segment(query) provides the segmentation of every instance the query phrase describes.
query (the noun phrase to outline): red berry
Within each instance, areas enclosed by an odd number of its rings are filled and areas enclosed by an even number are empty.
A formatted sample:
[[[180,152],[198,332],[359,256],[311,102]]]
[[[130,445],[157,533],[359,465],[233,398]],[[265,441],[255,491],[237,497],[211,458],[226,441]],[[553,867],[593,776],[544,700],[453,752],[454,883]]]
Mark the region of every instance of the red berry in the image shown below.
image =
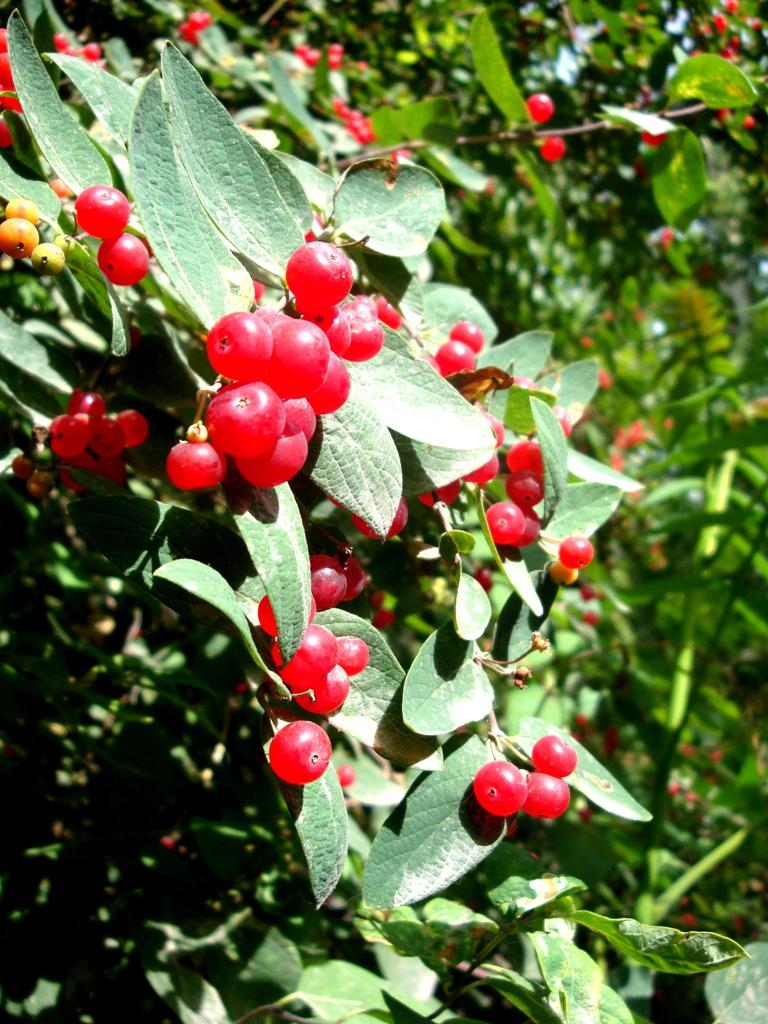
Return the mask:
[[[327,337],[332,353],[340,357],[345,356],[351,344],[351,332],[346,313],[338,307],[334,306],[304,318],[313,323],[321,329]]]
[[[248,384],[227,386],[212,399],[207,410],[206,423],[212,444],[222,451],[242,459],[250,459],[273,450],[286,425],[286,418],[283,404],[273,390],[265,384],[253,382]]]
[[[594,627],[598,625],[600,620],[599,612],[592,610],[585,610],[582,615],[582,621],[586,624]]]
[[[564,139],[559,136],[551,136],[544,139],[540,150],[540,154],[543,159],[548,162],[558,162],[564,157],[566,150],[566,145]]]
[[[56,417],[51,423],[49,429],[49,438],[52,451],[61,456],[73,456],[78,455],[84,451],[88,443],[90,432],[89,423],[85,419],[66,414]]]
[[[199,33],[192,25],[185,21],[179,27],[179,32],[182,38],[194,45],[198,45],[199,41]]]
[[[478,803],[489,813],[504,817],[517,813],[524,806],[528,793],[525,774],[507,761],[492,761],[482,766],[477,772],[473,781],[473,790]]]
[[[252,282],[253,286],[254,300],[255,303],[259,303],[263,297],[265,292],[265,285],[261,282],[254,279]]]
[[[207,338],[207,354],[213,369],[224,377],[244,383],[263,380],[266,367],[272,357],[273,343],[271,330],[264,320],[249,312],[235,312],[224,316],[215,323]]]
[[[578,758],[575,750],[566,743],[559,736],[549,735],[538,740],[533,747],[531,758],[535,769],[548,775],[563,778],[569,775],[575,770]]]
[[[743,128],[748,131],[750,131],[754,129],[756,121],[753,115],[749,114],[744,118],[743,124]]]
[[[89,446],[95,454],[107,457],[119,455],[126,448],[125,437],[119,424],[115,419],[103,417],[97,420],[90,435]]]
[[[182,440],[171,449],[166,460],[166,472],[172,483],[180,489],[185,490],[208,488],[218,485],[224,476],[225,462],[213,446],[207,442],[192,443]]]
[[[372,625],[378,629],[383,629],[387,628],[393,624],[395,620],[395,614],[393,610],[387,609],[381,609],[376,611],[372,618]]]
[[[8,48],[7,37],[7,30],[3,27],[0,31],[0,54],[7,53]]]
[[[594,548],[590,541],[585,537],[571,536],[560,543],[558,553],[559,561],[568,568],[575,569],[583,569],[590,564],[594,556]]]
[[[539,445],[534,441],[521,441],[509,449],[506,458],[507,467],[512,472],[523,469],[531,471],[538,475],[543,477],[543,462]]]
[[[565,437],[569,437],[571,435],[573,427],[568,410],[563,407],[555,405],[552,410],[558,421]]]
[[[360,362],[370,360],[381,351],[384,341],[384,334],[375,312],[375,308],[367,297],[351,301],[342,308],[349,323],[351,335],[350,346],[344,354],[345,358],[350,361]]]
[[[149,433],[149,424],[143,414],[134,409],[129,409],[118,412],[116,420],[122,431],[125,442],[125,447],[135,447],[144,443]]]
[[[320,62],[322,55],[320,50],[313,48],[309,48],[304,55],[304,61],[308,67],[315,67]]]
[[[140,238],[127,233],[103,241],[98,250],[97,263],[107,279],[113,284],[121,286],[130,286],[136,284],[147,274],[149,267],[149,253]]]
[[[81,49],[81,54],[83,58],[90,62],[96,62],[102,59],[102,48],[98,43],[92,42],[87,44]]]
[[[338,117],[345,120],[349,117],[351,110],[347,103],[340,97],[334,97],[332,101],[332,106],[334,111]]]
[[[319,610],[323,610],[335,607],[343,600],[347,587],[347,579],[338,557],[320,554],[310,556],[310,578],[312,595]]]
[[[350,292],[353,281],[352,267],[343,251],[329,242],[313,241],[300,246],[289,258],[286,268],[286,281],[296,300],[297,306],[303,313],[326,309],[341,302]]]
[[[307,441],[301,426],[290,419],[286,419],[284,430],[272,449],[253,458],[236,457],[236,465],[243,477],[256,487],[265,488],[274,487],[291,479],[302,469],[307,457]]]
[[[534,122],[540,124],[546,123],[552,118],[555,109],[553,101],[547,93],[537,93],[530,96],[526,101],[526,105],[530,119]]]
[[[498,473],[499,469],[499,461],[498,457],[495,453],[488,461],[476,470],[466,475],[462,478],[466,482],[478,484],[482,486],[494,479]]]
[[[418,496],[418,500],[423,504],[429,507],[433,507],[436,500],[442,502],[447,505],[453,504],[457,499],[461,491],[462,480],[457,480],[435,490]]]
[[[351,601],[360,595],[367,584],[368,578],[359,561],[356,557],[350,555],[344,564],[344,570],[347,582],[347,589],[342,600],[344,602]]]
[[[202,31],[211,25],[212,21],[212,17],[210,13],[203,10],[191,11],[186,22],[197,31]]]
[[[294,700],[303,709],[319,715],[329,714],[339,709],[347,698],[350,687],[349,676],[340,665],[336,665],[324,678],[313,683],[308,689],[313,689],[314,699],[308,694],[295,696]]]
[[[272,656],[279,669],[280,675],[291,688],[300,689],[310,687],[318,677],[324,677],[337,664],[338,654],[338,646],[335,636],[323,626],[312,624],[307,627],[300,646],[288,664],[283,666],[282,660],[277,643],[272,648]]]
[[[71,415],[75,415],[83,413],[89,415],[92,419],[96,419],[104,415],[106,411],[106,404],[103,398],[99,393],[91,391],[81,391],[77,388],[71,397],[67,407],[67,412]]]
[[[440,346],[434,356],[435,363],[439,373],[445,377],[461,371],[474,369],[476,362],[476,351],[465,343],[460,341],[448,341]]]
[[[525,530],[525,517],[518,506],[509,501],[501,501],[490,506],[486,513],[489,529],[495,544],[505,546],[509,545],[514,546],[518,544]]]
[[[334,413],[343,406],[349,396],[351,388],[351,380],[348,372],[342,360],[331,351],[329,358],[328,367],[325,378],[319,388],[311,393],[308,400],[315,413],[321,415]]]
[[[307,321],[282,317],[272,328],[274,344],[273,354],[264,378],[281,398],[307,397],[323,383],[328,367],[330,352],[329,342],[323,331],[314,324]]]
[[[480,409],[482,413],[492,426],[494,432],[496,445],[497,450],[504,442],[505,430],[503,423],[490,413],[483,409]]]
[[[130,220],[130,205],[127,198],[121,191],[110,186],[103,185],[86,188],[75,200],[75,212],[78,225],[82,231],[94,237],[105,239],[115,238],[123,232]]]
[[[383,538],[369,527],[361,518],[356,515],[352,514],[352,521],[356,528],[367,537],[380,540],[384,539],[388,539],[400,533],[405,526],[408,519],[408,507],[404,498],[401,498],[396,511],[394,518],[385,538]]]
[[[655,148],[661,146],[666,140],[668,136],[668,133],[655,134],[645,131],[641,133],[641,138],[643,142],[650,147]]]
[[[713,24],[715,29],[718,34],[722,34],[726,32],[728,27],[728,23],[727,18],[722,14],[718,13],[713,16]]]
[[[487,567],[483,567],[476,572],[474,577],[476,580],[486,592],[491,591],[493,584],[493,575],[491,570]]]
[[[539,475],[523,469],[514,471],[505,481],[505,488],[509,499],[522,508],[530,509],[541,501],[544,495],[543,481]]]
[[[482,350],[485,343],[485,339],[483,331],[476,323],[468,321],[460,321],[451,328],[449,335],[449,339],[467,345],[475,354],[479,354]]]
[[[13,474],[16,478],[24,481],[29,480],[35,471],[35,465],[29,458],[19,455],[14,458],[11,464],[11,469]]]
[[[602,368],[598,369],[598,384],[601,389],[609,389],[613,383],[613,379],[610,373]]]
[[[591,584],[583,584],[580,588],[580,595],[583,601],[587,601],[598,598],[598,592]]]
[[[9,128],[6,122],[2,116],[0,116],[0,148],[10,148],[13,144],[13,139]]]
[[[261,627],[267,634],[273,638],[278,637],[278,630],[276,622],[269,597],[265,596],[260,602],[257,609],[257,616]]]
[[[355,676],[364,670],[368,664],[370,653],[368,646],[362,639],[352,636],[343,636],[338,638],[338,664],[346,671],[349,676]]]
[[[297,398],[284,401],[283,405],[286,417],[286,423],[290,418],[302,431],[307,441],[311,440],[316,428],[317,422],[316,414],[306,398]]]
[[[378,296],[375,300],[377,317],[380,321],[394,330],[398,330],[402,322],[402,318],[399,312],[382,296]]]
[[[519,548],[526,547],[536,540],[541,530],[541,522],[537,514],[531,509],[522,509],[525,521],[525,529],[518,543]]]
[[[0,89],[10,91],[14,91],[15,87],[12,73],[10,65],[10,60],[7,52],[0,52]]]
[[[560,816],[566,811],[570,801],[570,790],[568,784],[561,779],[544,773],[535,771],[527,777],[527,797],[522,809],[531,816],[541,818],[555,818]]]
[[[339,766],[337,769],[337,777],[342,788],[347,788],[354,784],[356,777],[356,773],[354,767],[350,765],[345,764]]]
[[[331,745],[327,735],[317,724],[307,721],[293,721],[279,730],[271,741],[268,757],[270,765],[275,774],[284,782],[297,785],[304,785],[314,781],[322,776],[330,763],[331,753]]]
[[[123,486],[126,478],[126,469],[125,464],[121,458],[113,456],[106,457],[94,455],[86,450],[80,454],[76,456],[62,458],[62,465],[70,466],[92,472],[109,480],[117,486]],[[60,476],[61,482],[66,486],[77,491],[86,490],[65,469],[61,469]]]

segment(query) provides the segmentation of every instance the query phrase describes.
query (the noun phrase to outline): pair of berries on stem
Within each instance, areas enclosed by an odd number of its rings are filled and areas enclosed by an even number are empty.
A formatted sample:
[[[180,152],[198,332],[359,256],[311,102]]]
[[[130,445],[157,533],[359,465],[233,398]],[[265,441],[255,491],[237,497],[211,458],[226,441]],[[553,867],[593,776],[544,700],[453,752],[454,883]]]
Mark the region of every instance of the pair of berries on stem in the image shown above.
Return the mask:
[[[558,737],[551,735],[540,738],[534,745],[531,754],[534,771],[527,774],[506,760],[494,760],[482,766],[477,772],[473,781],[473,791],[477,801],[483,809],[496,816],[507,817],[521,810],[533,817],[544,818],[557,818],[566,811],[570,801],[570,790],[565,778],[575,770],[578,759],[575,750]]]
[[[78,195],[74,205],[77,222],[80,229],[88,235],[102,240],[97,255],[99,268],[110,283],[121,286],[135,285],[148,273],[150,254],[147,244],[140,238],[126,231],[131,211],[127,197],[119,190],[107,185],[96,185],[87,188]]]

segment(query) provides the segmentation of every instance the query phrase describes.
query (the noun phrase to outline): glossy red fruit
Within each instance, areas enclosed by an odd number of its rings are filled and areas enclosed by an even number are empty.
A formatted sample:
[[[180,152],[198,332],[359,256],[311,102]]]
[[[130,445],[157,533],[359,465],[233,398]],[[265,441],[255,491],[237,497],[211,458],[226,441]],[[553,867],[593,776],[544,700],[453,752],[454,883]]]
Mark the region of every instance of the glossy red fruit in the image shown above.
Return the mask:
[[[234,312],[221,317],[214,325],[207,337],[206,350],[211,365],[216,372],[229,379],[244,383],[262,380],[266,368],[272,356],[273,350],[272,332],[263,319],[249,312]]]
[[[149,432],[149,425],[145,416],[136,410],[127,409],[117,413],[116,420],[122,431],[126,448],[139,446],[147,439]]]
[[[311,322],[283,317],[271,327],[274,344],[273,354],[264,378],[281,398],[294,398],[307,397],[321,385],[327,372],[330,354],[329,342],[323,331]]]
[[[106,457],[119,455],[126,447],[124,434],[118,422],[114,419],[103,417],[96,421],[90,433],[89,446],[95,454]]]
[[[307,399],[301,398],[285,400],[283,404],[287,422],[290,418],[302,431],[308,443],[312,438],[316,429],[317,421],[316,415]]]
[[[549,819],[559,817],[567,810],[570,800],[570,790],[568,784],[561,779],[550,775],[535,771],[528,775],[527,782],[528,794],[522,809],[528,814],[533,817]]]
[[[585,610],[582,615],[582,621],[586,624],[595,627],[599,624],[600,619],[599,612],[592,610]]]
[[[418,496],[418,500],[423,504],[429,507],[433,507],[436,500],[442,502],[447,505],[453,504],[457,499],[461,491],[462,481],[457,480],[435,490]]]
[[[522,509],[525,521],[525,525],[523,533],[518,542],[519,547],[526,547],[534,542],[537,538],[541,529],[541,522],[536,512],[528,508]]]
[[[347,672],[348,676],[355,676],[364,670],[368,664],[370,653],[368,646],[363,639],[353,636],[343,636],[338,638],[338,664]]]
[[[493,504],[487,509],[486,516],[490,532],[495,544],[505,546],[514,546],[518,544],[525,530],[525,518],[522,511],[513,503],[509,501],[502,501]]]
[[[550,136],[545,138],[541,146],[540,152],[541,158],[548,162],[558,162],[564,157],[566,150],[566,145],[564,139],[559,136]]]
[[[473,781],[474,795],[481,807],[492,814],[504,817],[516,813],[523,807],[528,795],[526,778],[522,771],[507,761],[492,761],[482,766],[477,772]]]
[[[354,784],[356,777],[356,773],[354,767],[350,765],[345,764],[339,766],[337,769],[337,777],[342,788],[347,788]]]
[[[0,52],[0,88],[4,91],[13,91],[15,88],[13,77],[10,65],[10,60],[7,52]]]
[[[494,453],[488,461],[476,470],[466,475],[462,478],[466,482],[478,484],[482,486],[494,479],[499,471],[499,461],[498,456]]]
[[[489,422],[494,432],[496,446],[497,450],[504,442],[505,436],[505,431],[504,424],[484,408],[479,410]]]
[[[343,406],[349,396],[351,388],[351,380],[348,372],[342,361],[338,356],[331,352],[329,356],[328,368],[322,384],[310,394],[308,400],[314,411],[317,415],[330,414],[335,412]]]
[[[368,582],[368,578],[359,561],[355,556],[350,555],[343,564],[345,574],[347,582],[347,588],[342,601],[347,602],[353,600],[361,594]]]
[[[745,116],[743,123],[743,128],[748,131],[753,130],[756,124],[756,121],[753,115],[749,114]]]
[[[106,404],[103,398],[99,393],[92,391],[81,391],[77,388],[73,393],[70,399],[67,407],[67,411],[70,415],[87,414],[92,419],[96,419],[104,415],[106,411]]]
[[[641,138],[644,144],[650,147],[655,148],[661,146],[666,140],[668,136],[668,133],[655,134],[645,131],[641,133]]]
[[[343,251],[336,246],[323,241],[312,241],[300,246],[289,258],[286,268],[286,280],[289,288],[296,298],[297,306],[302,313],[325,309],[341,302],[350,292],[353,281],[352,267]]]
[[[320,778],[327,768],[331,757],[331,744],[326,733],[317,724],[307,721],[294,721],[281,728],[271,741],[268,755],[270,766],[279,779],[287,783],[297,785],[306,785]]]
[[[86,420],[66,414],[54,418],[49,427],[49,441],[52,451],[59,456],[75,456],[84,451],[88,443],[91,428]]]
[[[314,693],[314,698],[308,694],[294,697],[295,702],[305,710],[320,715],[330,714],[339,709],[347,698],[350,687],[349,676],[341,666],[337,665],[322,679],[315,682],[309,687]]]
[[[250,459],[273,450],[285,427],[286,418],[283,404],[275,392],[266,384],[254,382],[241,385],[231,385],[223,389],[210,402],[206,416],[206,424],[212,444],[221,451],[243,459]]]
[[[536,93],[527,98],[526,105],[529,116],[534,123],[541,124],[546,123],[552,118],[555,109],[553,101],[547,93]]]
[[[538,475],[528,470],[514,470],[505,481],[505,488],[509,499],[522,508],[530,509],[541,501],[544,495],[543,479]]]
[[[277,644],[273,645],[271,653],[281,676],[290,687],[301,689],[304,683],[311,687],[313,679],[324,676],[337,664],[338,654],[338,647],[335,635],[323,626],[312,624],[307,627],[300,646],[288,664],[284,666]]]
[[[374,357],[381,351],[384,341],[384,334],[381,325],[376,317],[375,307],[369,298],[361,298],[348,303],[343,307],[351,332],[350,345],[343,357],[350,361],[359,362],[366,361]]]
[[[60,480],[63,485],[79,492],[86,490],[84,486],[78,483],[64,467],[65,466],[85,470],[96,474],[109,480],[117,486],[123,486],[126,479],[126,468],[122,459],[114,456],[106,457],[94,455],[87,449],[78,455],[70,457],[62,457],[60,473]]]
[[[138,283],[147,274],[149,267],[149,254],[141,239],[126,232],[116,238],[109,238],[102,242],[98,250],[97,263],[107,279],[113,284],[120,286],[130,286]]]
[[[189,25],[197,31],[202,31],[211,25],[212,21],[212,16],[209,12],[202,10],[197,10],[191,12],[188,16],[187,21]]]
[[[722,14],[716,13],[713,18],[713,24],[715,29],[718,34],[724,34],[728,28],[728,22],[726,17]]]
[[[531,759],[535,769],[548,775],[563,778],[570,775],[575,770],[578,758],[575,750],[559,737],[554,735],[549,735],[541,738],[534,744],[531,755]]]
[[[87,44],[81,49],[81,54],[84,59],[90,62],[97,62],[101,59],[103,54],[101,46],[98,43],[92,42]]]
[[[439,373],[445,377],[461,371],[474,369],[476,362],[476,352],[466,343],[459,341],[448,341],[440,346],[434,356],[434,361]]]
[[[402,315],[382,296],[377,296],[375,300],[376,310],[377,316],[380,321],[394,330],[398,330],[402,323]]]
[[[13,146],[13,139],[9,128],[6,122],[2,116],[0,116],[0,148],[8,148]]]
[[[408,517],[408,507],[404,498],[401,498],[392,523],[386,535],[386,540],[400,533],[407,523]],[[385,539],[375,532],[359,517],[353,514],[352,521],[356,528],[367,537],[380,540]]]
[[[484,590],[488,592],[492,589],[493,583],[493,573],[489,568],[483,567],[476,572],[474,577]]]
[[[449,340],[459,342],[468,346],[474,353],[479,354],[483,349],[485,342],[485,336],[480,326],[473,322],[469,321],[460,321],[451,328],[449,335]]]
[[[580,595],[583,601],[587,601],[595,599],[598,599],[599,595],[595,587],[590,584],[582,584],[580,588]]]
[[[7,53],[8,48],[7,39],[7,30],[3,27],[0,31],[0,54]]]
[[[376,611],[372,618],[372,625],[378,629],[385,629],[392,625],[395,621],[396,616],[394,611],[390,609],[382,609]]]
[[[179,27],[179,32],[184,40],[198,46],[200,33],[187,21],[184,21]]]
[[[507,466],[511,473],[516,470],[524,469],[532,471],[540,476],[543,476],[543,462],[540,447],[536,441],[522,441],[511,447],[507,453],[506,460]]]
[[[321,554],[310,556],[310,579],[312,595],[319,610],[325,610],[337,606],[344,598],[347,588],[347,579],[340,561],[338,557]]]
[[[249,459],[236,457],[236,465],[243,477],[256,487],[265,488],[274,487],[291,479],[300,471],[306,461],[308,449],[306,438],[300,426],[291,419],[287,419],[281,436],[270,451]]]
[[[265,596],[260,602],[257,609],[257,616],[261,627],[267,634],[273,638],[278,637],[278,629],[269,597]]]
[[[582,569],[590,564],[594,556],[594,548],[590,541],[585,537],[572,536],[561,542],[559,546],[558,554],[560,562],[568,568],[575,569]]]
[[[75,202],[75,212],[78,225],[82,231],[91,236],[104,239],[115,238],[123,232],[130,220],[130,205],[126,196],[119,190],[106,185],[88,187],[79,194]]]
[[[225,470],[225,461],[216,449],[207,442],[194,443],[182,441],[171,448],[166,461],[166,472],[171,482],[180,489],[189,490],[208,488],[218,485],[223,478]]]
[[[351,332],[346,313],[338,307],[330,307],[305,318],[320,328],[327,337],[332,353],[340,357],[344,356],[351,344]]]

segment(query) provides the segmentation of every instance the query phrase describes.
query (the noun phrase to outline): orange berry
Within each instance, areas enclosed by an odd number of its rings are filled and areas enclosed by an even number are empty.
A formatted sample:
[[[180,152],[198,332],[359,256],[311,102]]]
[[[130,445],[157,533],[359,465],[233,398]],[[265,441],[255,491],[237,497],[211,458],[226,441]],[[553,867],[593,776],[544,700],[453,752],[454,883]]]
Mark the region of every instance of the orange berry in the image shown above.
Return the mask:
[[[36,204],[30,200],[19,198],[14,198],[5,206],[5,217],[8,219],[19,218],[28,221],[34,225],[37,224],[40,218],[39,210]]]
[[[33,224],[22,218],[12,218],[3,222],[0,226],[0,249],[3,253],[16,259],[21,259],[29,256],[39,243],[39,234]]]
[[[575,582],[578,578],[579,573],[578,569],[572,569],[565,566],[558,561],[551,564],[549,568],[549,573],[553,581],[559,585],[569,585]]]
[[[54,178],[51,182],[51,187],[54,192],[60,199],[64,199],[72,197],[74,194],[70,188],[65,183],[61,178]]]

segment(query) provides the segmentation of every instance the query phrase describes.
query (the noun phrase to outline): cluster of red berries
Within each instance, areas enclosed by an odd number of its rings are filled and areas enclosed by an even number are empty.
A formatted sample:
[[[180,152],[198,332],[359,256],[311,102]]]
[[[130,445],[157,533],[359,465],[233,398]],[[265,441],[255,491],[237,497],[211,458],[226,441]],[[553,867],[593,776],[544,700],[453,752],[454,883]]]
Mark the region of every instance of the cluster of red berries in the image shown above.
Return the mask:
[[[322,57],[322,51],[312,47],[307,44],[300,44],[293,49],[295,54],[308,68],[313,68],[318,65]],[[344,48],[342,44],[338,43],[330,43],[327,49],[328,57],[328,67],[332,70],[338,70],[341,66],[344,54]]]
[[[521,810],[533,817],[550,819],[559,817],[567,810],[570,800],[570,790],[565,778],[573,773],[577,765],[577,755],[573,748],[555,735],[540,738],[533,747],[531,757],[535,771],[528,773],[506,761],[494,760],[482,766],[477,772],[473,781],[473,791],[477,802],[488,812],[499,817],[507,817]]]
[[[349,134],[362,145],[373,143],[376,139],[371,119],[359,111],[352,108],[340,97],[334,97],[332,104],[334,112],[344,123]]]
[[[7,31],[4,27],[0,32],[0,92],[15,92],[15,86],[8,53]],[[17,95],[11,96],[0,96],[0,108],[8,109],[20,113],[22,112],[22,107]],[[3,121],[3,126],[7,133],[7,128]]]
[[[199,44],[201,34],[212,24],[212,15],[206,11],[198,10],[190,13],[185,21],[180,24],[179,29],[179,33],[184,40],[195,46]]]
[[[530,119],[537,124],[544,124],[551,119],[555,111],[554,103],[549,95],[545,93],[537,93],[530,96],[526,101],[526,106]],[[542,141],[540,149],[540,155],[546,162],[558,162],[565,156],[566,146],[564,139],[558,135],[547,135]]]
[[[126,449],[139,446],[146,440],[150,427],[143,414],[133,409],[122,410],[113,417],[107,417],[105,399],[98,392],[76,389],[71,396],[66,413],[53,419],[48,429],[48,442],[57,462],[61,484],[80,493],[86,489],[75,480],[66,467],[85,470],[108,479],[117,486],[123,486],[126,478],[126,468],[123,455]],[[27,481],[28,492],[35,497],[45,497],[53,483],[53,476],[49,471],[38,469],[32,459],[19,455],[11,465],[14,476]]]
[[[81,47],[74,45],[67,34],[63,33],[55,33],[53,36],[54,47],[57,52],[74,57],[80,57],[91,63],[97,63],[102,59],[103,53],[100,44],[93,42],[88,43]]]
[[[96,185],[86,189],[77,196],[74,206],[77,223],[81,230],[91,236],[102,240],[97,255],[97,262],[103,274],[112,284],[128,286],[137,284],[148,273],[150,253],[146,243],[140,238],[126,231],[131,211],[128,199],[120,190],[107,185]]]
[[[255,487],[273,487],[292,478],[302,469],[316,425],[316,416],[336,412],[350,395],[351,381],[344,360],[365,361],[376,355],[383,346],[383,333],[372,298],[358,297],[339,305],[349,296],[353,280],[352,267],[342,250],[327,242],[313,241],[300,246],[291,256],[286,267],[286,278],[299,319],[263,306],[255,312],[226,314],[212,327],[207,340],[207,354],[214,370],[229,381],[211,400],[203,423],[196,423],[168,455],[167,471],[172,483],[183,489],[207,488],[222,482],[226,469],[226,456],[232,457],[240,474]]]
[[[451,328],[448,341],[440,345],[431,361],[433,365],[443,377],[465,370],[471,370],[475,368],[477,358],[486,343],[483,331],[477,324],[470,321],[460,321]]]
[[[29,257],[34,268],[42,275],[54,275],[60,273],[66,265],[65,251],[56,243],[41,243],[37,227],[40,217],[38,208],[34,202],[21,198],[11,199],[5,208],[4,213],[5,218],[0,225],[0,251],[16,260],[20,260]]]

